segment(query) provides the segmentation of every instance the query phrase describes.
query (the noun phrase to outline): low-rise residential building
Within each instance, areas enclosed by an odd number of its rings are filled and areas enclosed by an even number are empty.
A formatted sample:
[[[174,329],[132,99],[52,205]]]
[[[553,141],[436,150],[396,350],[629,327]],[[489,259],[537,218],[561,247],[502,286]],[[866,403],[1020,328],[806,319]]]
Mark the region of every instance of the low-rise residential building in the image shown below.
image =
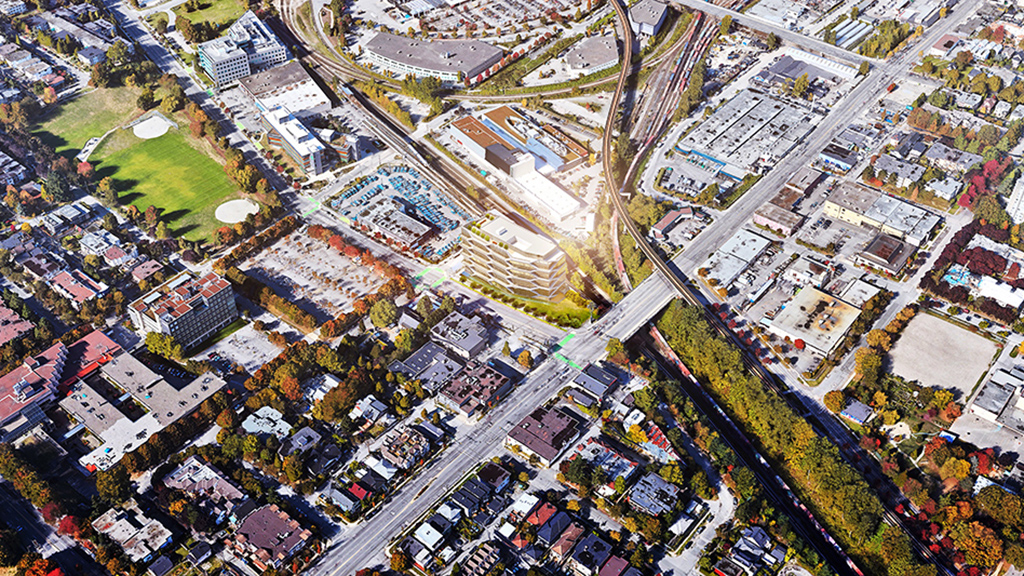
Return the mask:
[[[181,490],[197,501],[200,507],[208,509],[218,523],[226,520],[232,509],[248,497],[228,478],[221,471],[198,456],[194,455],[188,458],[176,469],[163,479],[164,486],[174,489]]]
[[[319,433],[308,426],[305,426],[284,440],[281,444],[279,452],[282,457],[286,457],[298,452],[303,452],[314,449],[320,442],[322,437]]]
[[[368,429],[374,425],[380,420],[388,415],[388,409],[387,405],[381,402],[371,395],[368,395],[358,401],[349,413],[349,418],[354,422],[363,422],[362,429]]]
[[[242,423],[242,428],[246,433],[264,437],[269,436],[275,436],[278,440],[282,440],[287,437],[292,426],[285,421],[281,412],[269,406],[264,406],[249,415]]]
[[[948,172],[961,173],[965,172],[975,165],[980,164],[984,159],[982,156],[947,146],[940,142],[935,142],[924,154],[925,159],[937,167]]]
[[[172,532],[160,522],[144,515],[134,499],[131,499],[117,507],[112,508],[91,522],[94,529],[119,544],[128,558],[133,562],[148,562],[154,559],[157,553],[172,542]]]
[[[616,494],[616,483],[620,477],[624,483],[630,481],[640,468],[640,464],[613,449],[606,443],[593,437],[589,437],[575,447],[563,463],[563,467],[576,458],[581,458],[589,462],[592,467],[603,472],[606,482],[595,488],[598,494],[607,498]]]
[[[392,431],[385,436],[383,444],[380,449],[381,455],[389,462],[401,469],[411,469],[430,453],[430,443],[426,436],[416,429],[410,426],[406,426]]]
[[[995,423],[1009,403],[1012,396],[1024,386],[1024,370],[1019,367],[1013,367],[1009,369],[999,369],[992,372],[988,380],[981,388],[971,402],[969,412],[983,419]],[[1019,399],[1018,404],[1022,403]]]
[[[5,153],[0,150],[0,184],[7,186],[16,186],[26,181],[29,177],[29,172],[25,166]]]
[[[129,305],[128,312],[136,331],[144,338],[150,331],[171,336],[187,350],[199,344],[238,318],[233,289],[227,280],[213,272],[198,277],[188,272],[182,272]]]
[[[0,303],[0,346],[19,338],[30,331],[34,329],[34,323],[24,319],[14,311],[8,308],[4,304]]]
[[[568,409],[556,407],[549,408],[539,407],[532,412],[507,434],[505,441],[506,446],[531,458],[536,458],[543,466],[550,466],[573,441],[578,437],[580,430],[579,422]]]
[[[903,188],[908,187],[919,181],[925,175],[926,167],[916,163],[906,162],[887,154],[878,157],[874,165],[875,174],[879,177],[885,176],[886,181],[890,175],[895,175],[896,179],[896,186]]]
[[[672,511],[675,507],[678,501],[680,489],[676,486],[666,481],[656,474],[649,473],[644,476],[633,486],[628,495],[628,501],[633,508],[639,511],[656,517]]]
[[[549,552],[555,561],[560,562],[569,554],[586,531],[584,528],[575,522],[572,522],[562,533],[556,542],[551,547]]]
[[[487,576],[501,560],[500,548],[491,542],[485,542],[478,547],[466,560],[462,567],[462,572],[467,576]]]
[[[499,402],[512,390],[512,382],[509,377],[501,373],[486,363],[471,360],[462,372],[439,392],[438,401],[464,417],[468,418],[479,415]],[[458,313],[453,312],[450,316]]]
[[[389,370],[402,374],[409,380],[419,380],[423,388],[431,393],[435,393],[450,382],[464,368],[464,362],[440,345],[434,342],[428,342],[413,354],[403,361],[396,361],[390,365]]]
[[[74,269],[69,271],[65,270],[55,275],[51,280],[51,287],[59,294],[70,301],[73,307],[80,309],[85,302],[104,296],[110,287],[105,284],[94,280],[78,269]]]
[[[430,333],[432,338],[459,356],[466,359],[475,358],[487,345],[487,333],[477,317],[469,318],[454,310],[447,315],[431,329]]]
[[[232,538],[227,541],[228,545],[251,561],[259,570],[276,569],[281,567],[309,542],[313,534],[275,505],[266,505],[249,513],[241,522]]]

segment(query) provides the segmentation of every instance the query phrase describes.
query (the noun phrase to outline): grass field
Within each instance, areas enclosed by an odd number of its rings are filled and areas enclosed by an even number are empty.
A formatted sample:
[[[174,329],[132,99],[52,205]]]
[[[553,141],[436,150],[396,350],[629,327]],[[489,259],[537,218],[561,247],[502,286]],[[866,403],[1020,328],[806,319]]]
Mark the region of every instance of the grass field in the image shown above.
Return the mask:
[[[109,130],[124,123],[137,113],[136,103],[140,89],[123,87],[94,90],[62,105],[58,111],[36,126],[33,132],[46,143],[52,145],[58,153],[72,157],[81,149],[90,138],[101,136]]]
[[[239,0],[200,0],[201,9],[190,12],[186,11],[184,5],[179,6],[172,11],[179,17],[184,16],[194,23],[204,21],[225,26],[232,24],[247,10],[247,4]]]
[[[121,196],[122,203],[135,205],[142,212],[151,205],[163,210],[162,219],[177,236],[183,236],[190,240],[212,240],[212,234],[218,226],[214,213],[217,206],[230,197],[234,197],[237,189],[224,172],[222,166],[208,155],[192,146],[181,131],[173,129],[157,139],[141,140],[127,130],[116,131],[93,153],[91,160],[96,167],[97,179],[108,176],[114,179],[118,190],[128,191]]]

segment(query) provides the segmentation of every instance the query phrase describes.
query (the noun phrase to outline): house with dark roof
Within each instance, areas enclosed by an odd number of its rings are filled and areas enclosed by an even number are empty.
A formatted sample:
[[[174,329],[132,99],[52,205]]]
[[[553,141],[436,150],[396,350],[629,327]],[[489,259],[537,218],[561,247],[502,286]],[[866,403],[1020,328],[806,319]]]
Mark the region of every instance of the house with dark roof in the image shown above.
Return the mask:
[[[576,576],[596,576],[600,569],[611,555],[611,546],[591,531],[578,543],[573,551],[569,561],[569,566]]]
[[[147,576],[165,576],[173,570],[174,564],[170,559],[163,555],[157,557],[155,561],[148,567],[146,572]]]
[[[327,473],[341,458],[343,454],[342,450],[336,444],[330,443],[325,446],[321,446],[312,453],[306,461],[306,466],[310,473],[316,476]]]
[[[483,466],[477,474],[477,477],[484,483],[489,486],[493,493],[500,493],[508,486],[511,478],[511,473],[505,468],[493,462],[489,462]]]
[[[559,511],[540,527],[537,531],[537,541],[547,547],[554,543],[568,527],[572,522],[571,518],[566,512]]]
[[[200,541],[189,550],[186,558],[193,566],[197,566],[208,559],[212,556],[212,547],[206,542]]]

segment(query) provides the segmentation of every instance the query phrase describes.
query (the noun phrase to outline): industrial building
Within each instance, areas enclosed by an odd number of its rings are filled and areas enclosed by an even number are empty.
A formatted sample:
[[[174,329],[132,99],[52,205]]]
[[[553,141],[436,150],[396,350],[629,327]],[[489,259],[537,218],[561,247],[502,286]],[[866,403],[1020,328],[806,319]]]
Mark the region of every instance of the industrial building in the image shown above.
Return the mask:
[[[752,220],[755,224],[768,228],[786,236],[790,236],[803,221],[803,216],[769,202],[759,207],[753,215]]]
[[[571,48],[565,57],[565,61],[570,71],[579,73],[583,75],[596,73],[615,66],[619,61],[619,53],[617,40],[613,35],[606,36],[594,36],[584,39]]]
[[[434,229],[410,215],[406,212],[406,205],[393,197],[383,196],[376,199],[368,206],[360,211],[355,220],[359,224],[366,227],[371,233],[378,234],[382,237],[399,246],[415,248],[425,244],[434,234]]]
[[[668,10],[668,5],[660,0],[640,0],[634,4],[629,8],[628,17],[633,34],[642,37],[654,37],[659,31],[667,16]]]
[[[289,53],[283,42],[250,10],[245,13],[229,27],[225,36],[199,44],[198,51],[200,65],[217,86],[224,86],[234,81],[250,75],[255,71],[266,69],[289,60]]]
[[[331,108],[331,100],[305,69],[299,61],[293,60],[279,66],[241,78],[238,85],[261,112],[275,109],[280,106],[284,106],[301,120],[328,112]]]
[[[383,70],[397,76],[412,75],[420,78],[435,77],[446,83],[478,82],[483,80],[490,68],[501,61],[504,53],[501,49],[477,40],[438,40],[426,41],[379,31],[365,46],[365,54],[372,63]]]
[[[676,149],[683,153],[696,152],[725,164],[732,165],[742,170],[756,171],[774,164],[797,145],[814,127],[819,118],[817,114],[780,99],[749,88],[737,94],[682,140]]]
[[[829,356],[842,341],[860,313],[860,309],[814,287],[805,287],[769,322],[768,331],[782,338],[792,340],[799,347],[801,342],[810,350],[823,356]]]
[[[463,241],[465,273],[472,278],[476,278],[497,287],[525,297],[555,300],[563,296],[568,289],[568,269],[566,256],[552,240],[527,230],[495,211],[491,211],[480,221],[469,226],[463,235]]]
[[[768,238],[747,229],[740,229],[701,265],[698,274],[711,280],[715,280],[719,286],[728,286],[767,250],[772,243]]]
[[[843,183],[833,191],[824,203],[823,210],[826,215],[854,225],[874,228],[917,247],[927,240],[940,222],[940,217],[916,205],[855,184]]]
[[[540,126],[507,105],[484,113],[480,120],[473,116],[466,116],[455,121],[449,127],[454,140],[467,149],[480,160],[508,176],[532,208],[555,223],[562,223],[576,214],[584,206],[581,201],[549,179],[543,174],[577,167],[589,156],[587,149],[551,126]]]
[[[1008,404],[1010,400],[1021,388],[1024,383],[1024,371],[1019,367],[1013,367],[1009,370],[999,369],[993,372],[985,384],[981,388],[971,403],[969,411],[980,418],[995,423]],[[1024,399],[1018,396],[1016,404],[1017,409],[1024,410]]]
[[[187,271],[177,275],[128,306],[129,316],[137,332],[144,337],[151,331],[171,336],[187,350],[203,341],[238,318],[233,289],[228,281],[213,272],[198,278]]]
[[[261,110],[261,122],[267,133],[269,143],[284,150],[300,167],[305,174],[316,175],[323,173],[328,167],[326,148],[317,138],[288,108],[279,105],[275,108],[268,110]]]
[[[854,260],[855,264],[881,270],[893,276],[898,276],[915,250],[912,246],[887,234],[880,233],[861,251],[856,254]]]

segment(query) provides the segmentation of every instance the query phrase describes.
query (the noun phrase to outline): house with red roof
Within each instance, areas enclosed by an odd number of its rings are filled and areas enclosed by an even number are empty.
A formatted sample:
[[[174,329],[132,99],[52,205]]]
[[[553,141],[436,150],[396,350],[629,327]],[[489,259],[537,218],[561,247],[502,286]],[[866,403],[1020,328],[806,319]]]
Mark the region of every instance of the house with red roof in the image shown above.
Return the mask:
[[[541,526],[547,522],[557,511],[557,509],[552,503],[545,502],[530,514],[527,518],[528,523],[535,526]]]
[[[109,288],[105,283],[95,281],[80,270],[75,269],[70,271],[63,270],[51,279],[51,287],[58,293],[69,300],[76,309],[81,309],[83,302],[104,296]]]

